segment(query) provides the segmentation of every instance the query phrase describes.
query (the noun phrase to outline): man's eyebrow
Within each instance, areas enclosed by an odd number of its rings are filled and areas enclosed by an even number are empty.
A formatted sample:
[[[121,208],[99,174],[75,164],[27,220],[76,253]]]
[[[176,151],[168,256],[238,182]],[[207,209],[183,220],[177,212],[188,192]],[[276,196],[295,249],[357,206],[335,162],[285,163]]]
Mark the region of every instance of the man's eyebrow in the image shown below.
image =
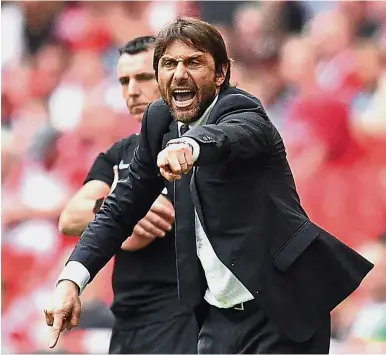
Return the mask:
[[[140,79],[147,78],[145,79],[150,78],[148,79],[152,78],[155,78],[155,73],[153,72],[142,72],[135,74],[135,78]]]
[[[187,60],[198,59],[204,57],[204,53],[195,53],[189,56],[183,57],[183,60]],[[161,60],[177,60],[176,58],[167,54],[166,54],[161,57]]]
[[[194,54],[188,57],[187,59],[189,60],[196,59],[200,59],[204,57],[204,54],[198,53],[196,54]]]
[[[161,60],[175,60],[175,58],[168,55],[163,55],[161,58]]]

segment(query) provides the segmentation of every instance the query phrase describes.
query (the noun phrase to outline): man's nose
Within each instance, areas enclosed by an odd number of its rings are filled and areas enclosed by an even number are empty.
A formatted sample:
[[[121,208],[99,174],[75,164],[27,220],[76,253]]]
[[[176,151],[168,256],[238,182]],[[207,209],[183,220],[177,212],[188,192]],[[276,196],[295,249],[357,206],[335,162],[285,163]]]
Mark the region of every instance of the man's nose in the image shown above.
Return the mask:
[[[134,80],[130,80],[129,84],[128,85],[128,95],[131,96],[139,96],[140,94],[140,89],[138,83]]]
[[[183,62],[179,61],[174,72],[174,75],[175,79],[179,80],[184,79],[188,79],[188,73],[186,68]]]

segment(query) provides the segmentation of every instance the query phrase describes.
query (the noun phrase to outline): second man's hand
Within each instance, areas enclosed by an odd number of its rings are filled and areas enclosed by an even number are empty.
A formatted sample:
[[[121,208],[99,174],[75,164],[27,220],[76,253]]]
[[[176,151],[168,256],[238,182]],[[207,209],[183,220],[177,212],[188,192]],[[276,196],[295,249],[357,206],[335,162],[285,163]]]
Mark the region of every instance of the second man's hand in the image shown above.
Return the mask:
[[[161,194],[156,200],[151,207],[149,211],[143,219],[139,221],[137,225],[134,227],[133,234],[142,237],[153,239],[157,237],[164,237],[166,233],[172,229],[172,225],[174,221],[174,210],[173,206],[169,200]]]
[[[153,204],[144,218],[138,222],[136,226],[134,227],[132,235],[122,244],[122,249],[128,251],[134,251],[142,248],[148,245],[158,237],[164,237],[168,231],[170,231],[174,222],[175,216],[173,205],[171,203],[164,195],[160,195]]]
[[[179,180],[181,178],[182,174],[186,174],[192,169],[194,161],[193,154],[193,150],[191,145],[183,142],[178,142],[176,139],[176,142],[171,143],[163,150],[158,154],[157,164],[163,177],[169,181]]]

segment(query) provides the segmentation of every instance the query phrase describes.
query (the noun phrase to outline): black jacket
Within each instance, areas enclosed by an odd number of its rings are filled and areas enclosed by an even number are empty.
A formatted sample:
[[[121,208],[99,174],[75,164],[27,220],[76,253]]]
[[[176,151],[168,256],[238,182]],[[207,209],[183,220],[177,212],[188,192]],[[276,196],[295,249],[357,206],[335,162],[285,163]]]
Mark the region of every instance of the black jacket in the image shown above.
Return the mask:
[[[221,92],[206,125],[190,129],[185,135],[196,140],[200,146],[200,154],[195,166],[190,186],[192,199],[203,227],[218,257],[252,293],[280,329],[295,341],[304,341],[309,339],[332,309],[357,288],[364,277],[372,269],[372,264],[334,237],[310,221],[301,206],[282,140],[278,132],[267,116],[258,99],[239,89],[229,88]],[[164,181],[156,165],[157,156],[168,140],[177,137],[177,125],[173,120],[165,103],[161,99],[151,104],[144,115],[140,141],[126,179],[119,182],[115,191],[84,233],[70,258],[84,264],[93,277],[117,251],[125,238],[131,231],[139,219],[143,217],[164,186]]]

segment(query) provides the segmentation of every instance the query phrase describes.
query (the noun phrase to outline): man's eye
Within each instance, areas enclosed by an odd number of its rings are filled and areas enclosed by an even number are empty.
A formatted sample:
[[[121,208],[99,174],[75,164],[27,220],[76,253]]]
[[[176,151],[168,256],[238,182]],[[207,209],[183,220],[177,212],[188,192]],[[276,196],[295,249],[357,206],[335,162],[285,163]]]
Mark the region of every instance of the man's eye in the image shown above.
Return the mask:
[[[171,68],[175,67],[175,61],[168,60],[163,62],[163,66],[167,68]]]
[[[129,79],[127,78],[121,78],[120,81],[121,85],[124,86],[128,85],[129,83]]]
[[[188,66],[194,68],[194,67],[198,67],[200,65],[200,61],[196,60],[192,60],[188,62]]]

